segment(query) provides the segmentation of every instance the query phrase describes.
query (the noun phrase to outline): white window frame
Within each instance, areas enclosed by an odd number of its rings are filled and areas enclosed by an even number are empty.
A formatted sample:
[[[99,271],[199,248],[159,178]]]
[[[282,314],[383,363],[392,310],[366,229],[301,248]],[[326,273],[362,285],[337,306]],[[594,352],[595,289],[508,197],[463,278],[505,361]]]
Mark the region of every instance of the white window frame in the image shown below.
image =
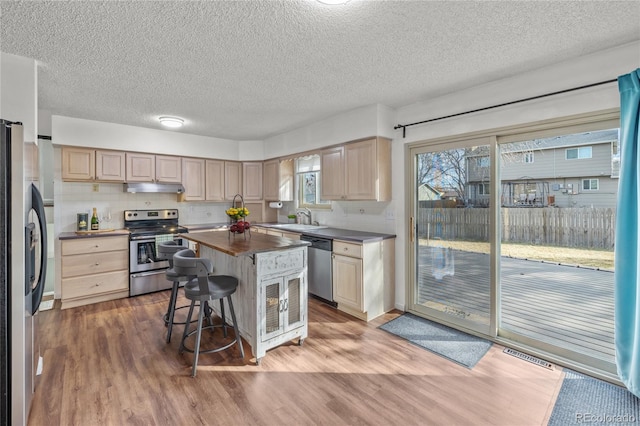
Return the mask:
[[[590,146],[584,146],[586,147],[581,147],[567,148],[565,151],[565,159],[568,160],[584,159],[588,159],[592,158],[592,147]],[[569,153],[571,150],[571,152],[575,151],[577,156],[573,157],[569,157]]]
[[[599,183],[599,179],[595,178],[585,178],[587,179],[582,179],[582,190],[585,191],[598,191],[600,188]],[[584,187],[587,182],[588,184],[588,188]],[[594,182],[595,184],[595,188],[593,187]]]
[[[316,161],[308,161],[310,157],[296,159],[295,166],[296,170],[295,172],[296,176],[295,183],[296,188],[297,208],[323,209],[331,209],[331,201],[324,201],[320,199],[321,193],[321,175],[319,155],[315,154],[318,157]],[[313,203],[305,201],[304,189],[308,181],[308,174],[313,174],[315,183],[315,199]],[[301,166],[302,161],[297,160],[307,160],[304,164],[304,166]]]
[[[534,152],[527,152],[523,153],[523,163],[529,164],[534,163]]]
[[[478,186],[478,195],[490,195],[490,183],[479,183]]]

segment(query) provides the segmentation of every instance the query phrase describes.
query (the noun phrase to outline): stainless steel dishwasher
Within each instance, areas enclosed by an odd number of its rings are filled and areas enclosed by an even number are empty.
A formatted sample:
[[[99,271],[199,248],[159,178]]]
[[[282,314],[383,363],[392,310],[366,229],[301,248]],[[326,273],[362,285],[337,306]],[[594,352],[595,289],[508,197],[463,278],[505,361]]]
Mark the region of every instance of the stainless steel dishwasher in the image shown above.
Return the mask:
[[[338,305],[333,300],[332,277],[332,240],[303,234],[300,239],[312,243],[308,248],[308,293],[321,300],[334,306]]]

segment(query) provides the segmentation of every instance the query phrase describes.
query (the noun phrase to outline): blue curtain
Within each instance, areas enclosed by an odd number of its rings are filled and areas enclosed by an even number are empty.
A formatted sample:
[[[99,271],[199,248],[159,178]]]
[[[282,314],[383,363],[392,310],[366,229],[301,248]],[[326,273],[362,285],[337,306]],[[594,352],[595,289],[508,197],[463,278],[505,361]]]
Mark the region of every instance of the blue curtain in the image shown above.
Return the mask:
[[[633,394],[640,397],[640,256],[639,243],[640,179],[640,68],[618,78],[620,97],[620,164],[615,249],[615,339],[617,368],[620,379]]]

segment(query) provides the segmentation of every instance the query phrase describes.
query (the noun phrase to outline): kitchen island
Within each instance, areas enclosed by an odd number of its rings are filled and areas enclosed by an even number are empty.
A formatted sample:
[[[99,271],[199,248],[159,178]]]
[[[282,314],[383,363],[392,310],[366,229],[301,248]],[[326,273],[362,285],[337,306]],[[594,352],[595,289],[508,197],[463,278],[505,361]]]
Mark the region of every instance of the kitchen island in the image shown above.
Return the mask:
[[[234,275],[239,281],[238,289],[232,296],[241,336],[250,344],[257,365],[268,350],[291,340],[297,339],[300,346],[307,335],[307,250],[308,242],[255,233],[246,235],[212,231],[192,234],[184,234],[183,237],[198,244],[198,255],[212,261],[215,275]],[[211,308],[219,315],[219,304],[213,302]]]

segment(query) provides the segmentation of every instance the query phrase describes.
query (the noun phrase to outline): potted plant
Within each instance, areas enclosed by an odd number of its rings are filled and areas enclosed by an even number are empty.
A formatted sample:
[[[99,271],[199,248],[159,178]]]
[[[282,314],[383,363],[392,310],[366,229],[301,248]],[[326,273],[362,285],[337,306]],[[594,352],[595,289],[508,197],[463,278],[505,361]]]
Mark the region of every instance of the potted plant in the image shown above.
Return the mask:
[[[288,217],[289,223],[295,223],[296,221],[297,216],[294,214],[290,214],[286,217]]]

